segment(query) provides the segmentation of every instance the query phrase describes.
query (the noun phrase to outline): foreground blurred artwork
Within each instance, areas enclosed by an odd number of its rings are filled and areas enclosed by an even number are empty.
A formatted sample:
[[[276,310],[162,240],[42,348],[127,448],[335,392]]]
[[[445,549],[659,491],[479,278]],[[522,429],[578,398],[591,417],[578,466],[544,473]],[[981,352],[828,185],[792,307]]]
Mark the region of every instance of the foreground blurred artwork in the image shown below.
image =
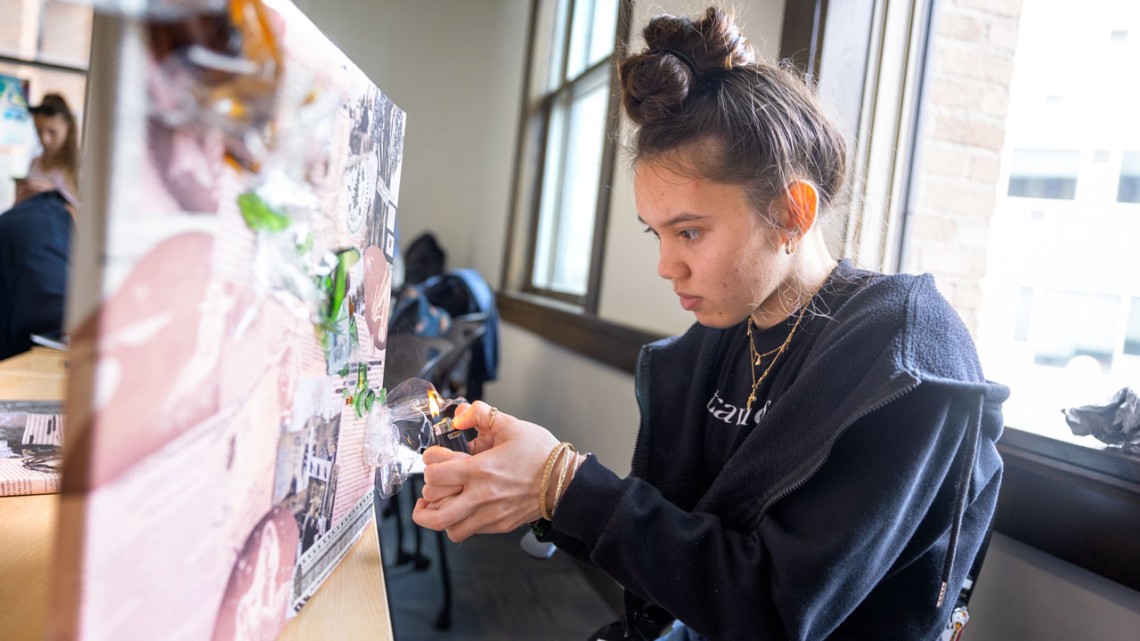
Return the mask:
[[[291,4],[282,0],[157,0],[121,3],[96,1],[84,194],[69,306],[70,375],[52,636],[58,639],[258,640],[274,638],[319,587],[373,517],[373,472],[362,453],[365,416],[381,400],[394,228],[405,116]]]

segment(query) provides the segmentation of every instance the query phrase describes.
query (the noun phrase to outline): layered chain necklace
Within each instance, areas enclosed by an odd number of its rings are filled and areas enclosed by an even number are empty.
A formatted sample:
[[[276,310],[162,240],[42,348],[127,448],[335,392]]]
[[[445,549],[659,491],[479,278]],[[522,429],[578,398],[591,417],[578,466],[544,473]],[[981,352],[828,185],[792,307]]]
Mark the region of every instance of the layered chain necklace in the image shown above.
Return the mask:
[[[748,318],[747,334],[750,351],[750,368],[752,376],[752,387],[746,405],[746,411],[750,414],[752,405],[756,399],[756,394],[759,387],[769,374],[780,357],[787,349],[803,319],[811,303],[830,279],[835,267],[833,266],[824,279],[815,289],[801,308],[791,329],[781,345],[764,353],[758,353],[753,337],[753,328],[754,322],[750,314]],[[762,361],[769,356],[773,357],[758,378],[756,375],[756,368],[761,365]]]
[[[750,351],[750,368],[752,376],[752,388],[746,404],[746,411],[750,414],[752,405],[756,398],[756,394],[760,385],[766,378],[771,371],[774,365],[787,348],[795,334],[803,318],[810,303],[809,298],[809,304],[805,304],[801,309],[792,327],[784,341],[780,346],[763,353],[757,351],[753,338],[753,327],[754,323],[750,314],[748,318],[747,333]],[[769,356],[773,356],[759,377],[756,376],[756,368],[761,364],[762,360]]]

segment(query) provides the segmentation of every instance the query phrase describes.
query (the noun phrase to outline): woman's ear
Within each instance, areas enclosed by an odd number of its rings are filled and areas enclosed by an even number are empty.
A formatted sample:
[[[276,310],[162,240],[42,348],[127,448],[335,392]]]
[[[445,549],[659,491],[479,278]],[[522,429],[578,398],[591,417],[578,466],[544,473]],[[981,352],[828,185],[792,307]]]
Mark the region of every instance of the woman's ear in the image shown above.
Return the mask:
[[[819,203],[818,192],[815,186],[808,181],[796,180],[789,184],[783,196],[786,214],[785,229],[790,233],[800,237],[806,234],[813,226],[817,216]]]

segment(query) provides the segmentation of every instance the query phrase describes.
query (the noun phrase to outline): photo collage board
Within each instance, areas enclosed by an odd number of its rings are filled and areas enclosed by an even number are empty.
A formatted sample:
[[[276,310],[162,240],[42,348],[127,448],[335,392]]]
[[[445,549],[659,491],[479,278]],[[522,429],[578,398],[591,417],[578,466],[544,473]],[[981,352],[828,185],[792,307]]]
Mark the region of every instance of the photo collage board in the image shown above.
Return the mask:
[[[327,577],[373,519],[374,470],[364,455],[366,417],[385,397],[382,389],[405,115],[292,4],[284,0],[152,2],[148,9],[110,13],[97,2],[85,164],[84,208],[76,220],[82,244],[72,268],[67,426],[54,586],[52,639],[274,639]]]

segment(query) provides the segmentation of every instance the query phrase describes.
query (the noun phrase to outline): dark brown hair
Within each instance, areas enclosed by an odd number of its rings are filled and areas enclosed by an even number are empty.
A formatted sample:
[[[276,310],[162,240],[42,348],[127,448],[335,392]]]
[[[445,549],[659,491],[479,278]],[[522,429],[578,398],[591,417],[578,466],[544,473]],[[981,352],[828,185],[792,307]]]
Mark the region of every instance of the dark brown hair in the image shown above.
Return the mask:
[[[39,106],[29,108],[33,114],[48,117],[60,116],[66,123],[68,130],[62,146],[57,154],[50,157],[42,157],[41,162],[44,169],[62,169],[72,183],[72,188],[77,187],[79,158],[78,135],[75,117],[63,96],[57,93],[46,93]]]
[[[842,189],[846,171],[846,148],[842,135],[821,109],[814,88],[794,68],[760,62],[752,46],[724,10],[710,6],[700,20],[664,15],[653,18],[644,30],[646,50],[623,57],[618,67],[623,107],[630,119],[639,127],[632,144],[633,161],[669,162],[672,168],[709,181],[744,186],[758,210],[767,217],[767,205],[794,180],[806,180],[818,187],[820,211],[826,208]]]

